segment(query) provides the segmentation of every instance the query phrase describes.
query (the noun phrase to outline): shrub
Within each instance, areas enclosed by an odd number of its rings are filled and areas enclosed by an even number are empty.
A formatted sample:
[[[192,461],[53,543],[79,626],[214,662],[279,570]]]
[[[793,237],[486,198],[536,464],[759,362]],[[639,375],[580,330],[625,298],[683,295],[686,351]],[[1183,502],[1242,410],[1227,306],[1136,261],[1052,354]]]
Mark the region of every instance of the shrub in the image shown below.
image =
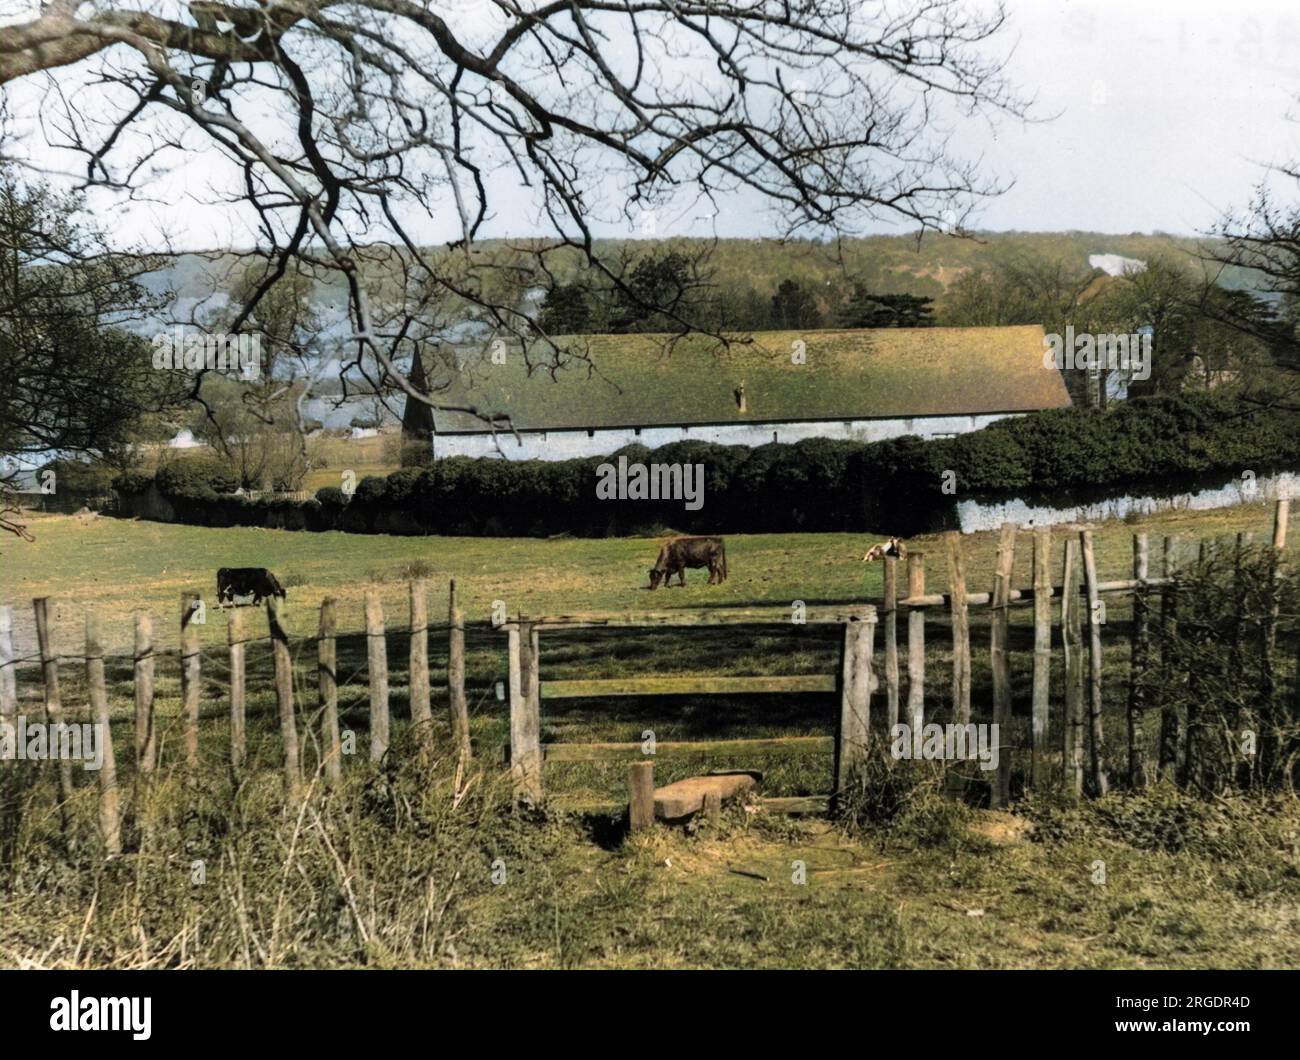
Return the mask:
[[[190,457],[175,461],[161,468],[155,476],[155,482],[162,494],[169,499],[178,500],[205,498],[211,494],[231,494],[238,488],[238,482],[232,473],[218,460],[208,457]]]

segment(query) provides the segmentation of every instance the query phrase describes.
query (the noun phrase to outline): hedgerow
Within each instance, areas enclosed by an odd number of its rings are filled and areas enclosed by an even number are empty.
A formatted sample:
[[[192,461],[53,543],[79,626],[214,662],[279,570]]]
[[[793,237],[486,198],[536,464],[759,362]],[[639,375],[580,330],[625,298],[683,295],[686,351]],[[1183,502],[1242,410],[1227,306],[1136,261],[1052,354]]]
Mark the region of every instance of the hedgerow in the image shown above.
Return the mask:
[[[250,501],[232,494],[235,480],[213,460],[180,460],[160,470],[153,481],[182,521],[211,525],[250,525],[405,534],[542,536],[562,533],[609,537],[667,525],[688,532],[854,531],[877,527],[908,534],[948,523],[956,499],[1049,498],[1055,502],[1094,500],[1116,491],[1174,492],[1206,479],[1300,467],[1300,431],[1294,414],[1245,403],[1229,394],[1203,393],[1131,400],[1104,410],[1050,410],[1002,420],[980,431],[937,440],[904,437],[873,443],[815,439],[749,448],[683,440],[652,451],[636,444],[602,457],[549,461],[456,457],[361,480],[350,499],[338,488],[322,489],[310,502]],[[613,500],[597,498],[600,465],[617,463],[622,456],[630,463],[690,464],[704,467],[704,503],[699,511],[686,510],[682,500]],[[115,483],[128,500],[148,483],[137,478]]]

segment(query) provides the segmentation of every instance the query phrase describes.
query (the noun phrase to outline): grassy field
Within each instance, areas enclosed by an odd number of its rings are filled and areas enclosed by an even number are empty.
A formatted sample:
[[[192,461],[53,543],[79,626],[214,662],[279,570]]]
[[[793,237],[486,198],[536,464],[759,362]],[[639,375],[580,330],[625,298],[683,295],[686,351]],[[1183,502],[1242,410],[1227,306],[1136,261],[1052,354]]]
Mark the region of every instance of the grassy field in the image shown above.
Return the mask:
[[[602,807],[626,799],[624,763],[554,763],[546,768],[553,811],[541,822],[502,810],[499,765],[506,724],[495,686],[505,675],[500,634],[471,631],[468,681],[478,770],[458,798],[446,765],[421,763],[405,737],[406,576],[430,577],[436,613],[452,576],[471,620],[485,621],[495,600],[524,613],[837,603],[877,596],[881,567],[859,563],[869,539],[848,535],[729,536],[730,581],[710,588],[696,571],[686,589],[644,590],[655,541],[407,538],[207,529],[81,517],[33,519],[34,543],[4,545],[0,601],[14,605],[20,655],[34,651],[29,599],[52,596],[66,703],[74,715],[84,710],[79,633],[87,605],[104,615],[112,650],[128,650],[132,610],[151,610],[161,646],[174,649],[179,592],[200,587],[211,603],[217,566],[266,565],[287,582],[304,726],[313,729],[315,608],[325,595],[337,597],[342,630],[361,628],[361,594],[377,585],[389,620],[396,744],[387,770],[349,760],[347,788],[295,818],[278,797],[278,740],[265,647],[250,650],[249,705],[253,781],[234,786],[225,769],[225,651],[204,654],[204,778],[197,796],[166,771],[179,753],[176,659],[159,662],[163,824],[133,838],[133,853],[108,865],[94,855],[93,774],[79,775],[73,827],[82,840],[61,851],[46,776],[29,792],[21,822],[4,833],[13,868],[0,895],[0,963],[48,966],[440,965],[474,967],[606,966],[1173,967],[1300,966],[1300,814],[1293,800],[1199,803],[1163,789],[1140,797],[1122,794],[1079,808],[1023,793],[1017,761],[1014,813],[990,813],[937,797],[919,782],[894,818],[861,830],[730,807],[716,834],[668,832],[624,841],[617,817]],[[835,668],[835,638],[810,627],[639,634],[613,631],[547,637],[542,676],[555,678],[633,673],[829,673]],[[830,734],[836,718],[832,697],[812,695],[549,701],[543,704],[544,741],[635,740],[649,727],[660,740]],[[1265,539],[1272,513],[1264,505],[1097,527],[1101,577],[1127,576],[1134,530],[1193,539],[1248,530]],[[752,754],[743,758],[661,757],[657,782],[714,768],[760,768],[768,795],[825,793],[831,768],[826,755]],[[111,659],[110,693],[132,816],[146,804],[129,766],[130,660]],[[1117,735],[1126,679],[1126,613],[1117,606],[1107,618],[1107,732]],[[365,730],[364,637],[340,641],[343,725]],[[930,625],[927,708],[942,721],[948,694],[947,628],[937,615]],[[1023,610],[1014,616],[1012,674],[1019,724],[1028,706],[1030,628]],[[994,534],[965,540],[970,588],[991,587]],[[988,717],[987,627],[975,617],[975,718]],[[439,746],[446,746],[443,646],[435,635],[430,650]],[[931,592],[947,586],[940,541],[917,538],[909,547],[928,552]],[[39,675],[29,668],[18,679],[23,710],[38,711]],[[210,607],[202,638],[213,649],[225,643],[226,617]],[[183,867],[204,858],[212,886],[193,888]],[[1028,538],[1022,539],[1015,584],[1029,584]],[[490,879],[496,860],[507,866],[504,886]],[[1106,862],[1106,884],[1094,883],[1096,861]]]

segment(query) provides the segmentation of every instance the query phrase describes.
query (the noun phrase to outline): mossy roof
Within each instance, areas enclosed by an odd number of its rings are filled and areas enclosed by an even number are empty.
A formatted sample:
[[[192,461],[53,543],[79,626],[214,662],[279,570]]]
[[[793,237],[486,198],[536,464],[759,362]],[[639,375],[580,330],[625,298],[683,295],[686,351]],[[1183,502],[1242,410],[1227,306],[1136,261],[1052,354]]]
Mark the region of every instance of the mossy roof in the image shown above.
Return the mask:
[[[578,359],[553,374],[535,370],[530,374],[519,350],[508,350],[505,365],[482,364],[467,375],[473,382],[440,397],[511,421],[518,430],[547,430],[791,422],[1005,413],[1069,406],[1070,400],[1059,371],[1043,367],[1044,333],[1041,326],[795,331],[758,333],[725,347],[702,335],[671,342],[667,335],[592,335],[564,341],[589,355],[594,371]],[[463,412],[435,412],[438,433],[480,432],[487,429],[481,419]],[[804,342],[804,363],[793,363],[798,342]],[[736,392],[744,385],[746,410],[741,411]]]

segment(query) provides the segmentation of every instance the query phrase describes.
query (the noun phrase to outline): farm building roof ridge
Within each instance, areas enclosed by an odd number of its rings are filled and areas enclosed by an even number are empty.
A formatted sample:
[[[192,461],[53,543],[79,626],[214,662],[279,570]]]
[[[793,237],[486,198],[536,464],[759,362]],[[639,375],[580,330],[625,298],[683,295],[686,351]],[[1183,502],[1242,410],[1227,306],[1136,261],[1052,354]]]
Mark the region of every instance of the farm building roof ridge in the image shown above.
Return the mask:
[[[1059,371],[1043,367],[1044,331],[1040,325],[1002,327],[795,330],[751,333],[749,342],[737,341],[725,347],[710,336],[650,334],[580,336],[558,341],[588,353],[595,370],[579,360],[553,374],[537,369],[530,375],[518,350],[508,350],[504,364],[474,364],[468,385],[458,384],[440,396],[444,402],[471,405],[483,413],[510,420],[521,431],[797,422],[1008,413],[1069,406],[1070,399]],[[466,413],[435,411],[435,431],[447,434],[487,431],[484,421]]]

